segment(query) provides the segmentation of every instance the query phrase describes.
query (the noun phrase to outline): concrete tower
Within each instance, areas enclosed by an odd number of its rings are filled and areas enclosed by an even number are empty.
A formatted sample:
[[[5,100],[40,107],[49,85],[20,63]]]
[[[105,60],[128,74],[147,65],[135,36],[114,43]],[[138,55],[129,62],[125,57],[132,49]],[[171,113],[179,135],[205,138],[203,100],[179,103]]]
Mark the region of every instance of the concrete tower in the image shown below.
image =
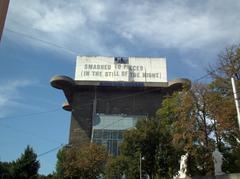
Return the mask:
[[[130,57],[126,58],[106,57],[87,57],[77,57],[77,61],[75,79],[65,76],[56,76],[51,79],[51,85],[56,88],[63,90],[68,102],[63,104],[63,109],[71,112],[71,122],[69,140],[69,144],[76,145],[88,142],[91,140],[97,143],[101,143],[107,146],[109,152],[115,154],[119,144],[122,139],[122,132],[134,126],[137,120],[141,118],[153,116],[161,104],[164,97],[171,94],[175,91],[181,90],[184,84],[191,85],[189,80],[180,78],[172,81],[167,81],[166,59],[162,58],[140,58]]]

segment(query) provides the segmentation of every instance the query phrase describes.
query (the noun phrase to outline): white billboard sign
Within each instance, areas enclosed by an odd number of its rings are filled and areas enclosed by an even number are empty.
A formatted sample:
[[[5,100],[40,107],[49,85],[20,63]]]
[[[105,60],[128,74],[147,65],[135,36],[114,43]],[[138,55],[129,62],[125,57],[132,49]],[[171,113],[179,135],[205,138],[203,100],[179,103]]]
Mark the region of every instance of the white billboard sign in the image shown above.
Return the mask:
[[[167,82],[167,75],[166,58],[153,58],[131,57],[127,58],[115,57],[99,57],[77,56],[76,69],[75,76],[75,80],[80,81],[96,81],[129,82]]]

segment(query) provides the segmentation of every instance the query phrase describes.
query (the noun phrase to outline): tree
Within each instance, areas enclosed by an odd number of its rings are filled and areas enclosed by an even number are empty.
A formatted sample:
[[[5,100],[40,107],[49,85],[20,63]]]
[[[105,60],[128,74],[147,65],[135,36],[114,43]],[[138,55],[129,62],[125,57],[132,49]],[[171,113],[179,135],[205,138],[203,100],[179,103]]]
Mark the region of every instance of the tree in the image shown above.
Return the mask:
[[[39,174],[37,178],[38,179],[59,179],[59,177],[57,177],[55,173],[50,174],[46,175],[48,176],[42,175]]]
[[[39,170],[40,164],[38,160],[37,162],[37,155],[30,146],[27,146],[27,147],[24,152],[19,159],[18,159],[12,163],[12,178],[21,179],[37,178],[38,168]]]
[[[231,81],[231,77],[235,78],[237,86],[239,90],[240,84],[240,45],[233,45],[226,48],[222,51],[218,57],[218,60],[215,66],[210,66],[208,71],[212,78],[212,82],[210,86],[213,92],[218,95],[218,100],[215,100],[215,104],[217,101],[226,102],[227,107],[220,111],[225,111],[225,112],[229,111],[228,115],[218,116],[218,124],[221,125],[219,130],[223,134],[222,136],[226,142],[230,142],[232,145],[236,145],[236,139],[240,137],[239,129],[238,128],[236,111],[233,96]],[[216,116],[214,109],[211,114]],[[226,126],[227,127],[223,129],[221,126]],[[220,118],[225,116],[225,120]],[[218,109],[220,109],[220,105]]]
[[[127,172],[128,174],[127,170],[128,170],[130,166],[129,167],[129,162],[128,158],[122,155],[118,155],[120,156],[115,156],[109,157],[106,166],[106,170],[105,177],[108,179],[115,178],[121,178],[121,176],[124,176]]]
[[[57,171],[58,176],[63,177],[74,177],[93,178],[91,179],[98,178],[99,174],[103,174],[106,161],[107,161],[107,153],[105,149],[101,146],[96,144],[90,143],[92,144],[87,144],[79,146],[73,146],[69,148],[64,148],[60,150],[58,154]]]
[[[64,178],[64,163],[66,160],[66,154],[67,156],[66,151],[66,147],[64,147],[60,149],[57,154],[57,158],[56,169],[56,176],[60,179]]]
[[[232,77],[233,77],[237,80],[240,80],[240,45],[233,45],[228,47],[227,47],[218,55],[218,59],[216,65],[214,66],[210,66],[208,70],[209,73],[212,77],[214,81],[219,80],[222,82],[224,83],[224,79],[228,79]],[[225,86],[226,89],[229,89],[227,88],[229,87]]]
[[[139,173],[140,155],[142,158],[142,175],[146,174],[153,178],[153,176],[172,177],[175,175],[178,169],[178,158],[181,156],[179,151],[175,149],[172,142],[171,131],[171,125],[168,120],[163,120],[157,117],[149,119],[141,119],[137,122],[136,127],[132,129],[125,132],[123,141],[121,145],[121,155],[125,157],[125,162],[127,166],[123,172],[128,178],[135,178],[139,177]]]
[[[134,171],[138,171],[134,174],[139,175],[139,166],[140,155],[145,158],[142,162],[142,167],[143,173],[149,174],[150,178],[156,173],[156,150],[159,143],[158,136],[157,121],[153,119],[140,119],[136,125],[136,128],[130,130],[125,132],[124,137],[124,139],[121,146],[121,153],[125,156],[132,159],[133,163],[136,163],[135,168],[133,168]]]
[[[210,137],[211,131],[211,126],[208,121],[208,115],[206,99],[207,97],[208,91],[206,86],[201,84],[193,84],[193,86],[190,90],[184,89],[181,93],[176,93],[169,97],[164,100],[160,109],[157,113],[161,121],[165,122],[169,129],[167,136],[173,136],[171,141],[171,137],[168,137],[169,141],[173,143],[175,149],[171,149],[182,153],[189,153],[189,160],[191,157],[191,163],[188,164],[188,175],[192,176],[195,175],[202,175],[211,174],[213,171],[213,164],[212,157],[211,153],[213,149],[213,141]],[[187,161],[190,162],[190,160]]]
[[[176,93],[170,97],[166,98],[163,102],[162,106],[156,113],[156,119],[159,123],[158,127],[159,131],[159,146],[158,144],[156,159],[157,157],[157,172],[159,176],[165,177],[167,178],[176,176],[179,169],[179,160],[181,156],[184,152],[183,148],[179,147],[179,149],[175,144],[174,146],[173,136],[175,130],[174,129],[174,122],[176,119],[176,111],[178,104],[178,94]]]
[[[216,135],[220,144],[222,144],[217,146],[224,155],[224,168],[225,172],[239,172],[240,164],[238,155],[240,152],[239,141],[240,137],[240,133],[238,127],[236,110],[233,98],[233,95],[231,83],[231,76],[236,80],[236,84],[238,89],[240,88],[240,45],[233,45],[228,47],[223,51],[222,51],[218,57],[218,60],[215,66],[210,66],[208,71],[212,78],[212,83],[211,81],[210,87],[213,94],[211,99],[210,97],[210,102],[212,105],[209,110],[211,116],[215,121],[215,127]]]
[[[11,171],[12,163],[10,162],[0,162],[0,177],[7,179],[10,179],[11,177]]]

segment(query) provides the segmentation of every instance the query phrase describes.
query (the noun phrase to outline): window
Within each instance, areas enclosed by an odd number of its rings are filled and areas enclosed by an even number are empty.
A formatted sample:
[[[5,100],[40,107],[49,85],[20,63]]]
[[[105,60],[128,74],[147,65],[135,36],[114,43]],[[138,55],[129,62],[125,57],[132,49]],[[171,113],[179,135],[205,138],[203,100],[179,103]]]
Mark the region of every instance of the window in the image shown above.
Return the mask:
[[[114,60],[115,63],[122,64],[128,64],[129,62],[129,61],[128,57],[115,57]]]

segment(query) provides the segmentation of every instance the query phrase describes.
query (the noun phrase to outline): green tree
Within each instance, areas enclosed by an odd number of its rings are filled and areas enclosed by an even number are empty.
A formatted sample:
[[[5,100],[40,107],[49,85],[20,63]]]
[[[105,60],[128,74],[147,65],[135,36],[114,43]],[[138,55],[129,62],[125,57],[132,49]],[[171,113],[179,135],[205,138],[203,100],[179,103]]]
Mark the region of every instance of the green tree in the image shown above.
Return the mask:
[[[62,148],[58,151],[57,156],[56,170],[56,174],[55,175],[60,179],[64,178],[64,163],[67,159],[66,158],[67,153],[66,155],[66,146]]]
[[[124,174],[129,178],[138,178],[139,174],[140,154],[142,158],[142,175],[147,174],[152,178],[155,176],[169,177],[173,177],[176,173],[178,169],[178,160],[181,155],[180,149],[179,151],[173,146],[171,128],[171,122],[168,120],[164,120],[159,116],[149,119],[140,119],[134,128],[125,132],[123,141],[121,145],[121,153],[127,160],[127,169],[125,169]]]
[[[40,165],[39,161],[37,159],[37,155],[30,146],[27,146],[27,147],[24,152],[19,159],[18,159],[12,163],[12,178],[17,179],[24,179],[37,178],[38,168],[39,170]]]
[[[7,179],[10,179],[11,177],[11,171],[12,163],[10,162],[0,162],[0,177]]]
[[[107,153],[105,149],[101,146],[96,144],[84,144],[86,145],[77,146],[73,146],[70,148],[64,148],[60,150],[58,154],[57,171],[57,175],[61,177],[74,177],[93,178],[91,179],[98,178],[99,174],[103,174],[105,165],[107,160]]]
[[[213,149],[213,141],[210,137],[211,131],[211,126],[208,122],[208,117],[209,115],[207,111],[206,97],[208,93],[207,86],[200,84],[193,84],[192,89],[188,90],[186,89],[179,93],[176,93],[169,97],[164,100],[162,106],[157,114],[163,123],[165,120],[164,131],[168,133],[166,136],[172,136],[172,139],[169,137],[169,142],[173,143],[175,149],[172,149],[182,154],[187,152],[189,155],[189,160],[191,157],[191,165],[189,162],[188,169],[188,175],[201,175],[212,174],[213,170],[213,164],[212,157],[211,153]],[[171,148],[167,149],[171,151]]]
[[[127,170],[128,170],[130,166],[129,167],[129,162],[128,158],[122,155],[118,155],[120,156],[115,156],[109,157],[106,165],[106,170],[105,177],[108,179],[115,178],[113,179],[121,178],[121,176],[125,175],[126,172],[127,174]]]
[[[39,174],[37,178],[38,179],[59,179],[58,175],[57,177],[55,173],[51,173],[53,174],[48,174],[47,176],[45,175],[41,175]]]
[[[221,110],[221,105],[218,106],[219,111],[211,110],[211,114],[216,117],[219,127],[219,131],[222,135],[225,141],[230,143],[230,145],[236,145],[237,141],[236,139],[240,137],[237,121],[237,116],[233,96],[231,81],[231,76],[236,80],[236,84],[238,89],[240,88],[240,45],[233,45],[228,47],[223,51],[219,54],[217,62],[215,66],[210,66],[208,71],[212,78],[212,82],[210,86],[212,90],[219,98],[213,102],[217,104],[219,100],[224,105]],[[223,115],[217,116],[221,111],[228,112]]]
[[[135,175],[139,175],[139,167],[140,153],[144,160],[142,160],[142,171],[150,176],[150,179],[156,172],[156,150],[159,143],[158,136],[157,121],[153,119],[143,119],[138,121],[135,128],[128,131],[124,133],[124,139],[122,143],[121,148],[122,155],[126,156],[132,159],[133,162],[136,163],[134,170],[135,171],[136,171]]]
[[[179,170],[179,160],[181,156],[184,152],[183,148],[179,147],[178,149],[177,145],[174,145],[173,136],[175,130],[174,129],[174,120],[175,122],[177,116],[174,116],[177,114],[175,110],[177,109],[178,103],[178,94],[176,93],[170,97],[166,98],[163,102],[162,106],[156,113],[156,118],[159,124],[158,126],[159,132],[159,145],[158,145],[156,158],[157,158],[156,162],[157,166],[157,172],[159,176],[168,178],[177,175],[177,171]]]
[[[237,121],[237,117],[236,110],[233,98],[233,95],[231,83],[231,77],[235,78],[236,85],[238,90],[240,87],[240,45],[233,45],[226,48],[221,52],[215,65],[210,67],[208,71],[212,78],[210,86],[212,93],[209,104],[210,103],[213,105],[209,107],[209,112],[215,123],[215,133],[218,140],[218,147],[224,155],[224,168],[225,172],[239,172],[240,164],[238,155],[240,151],[239,144],[240,134]]]

